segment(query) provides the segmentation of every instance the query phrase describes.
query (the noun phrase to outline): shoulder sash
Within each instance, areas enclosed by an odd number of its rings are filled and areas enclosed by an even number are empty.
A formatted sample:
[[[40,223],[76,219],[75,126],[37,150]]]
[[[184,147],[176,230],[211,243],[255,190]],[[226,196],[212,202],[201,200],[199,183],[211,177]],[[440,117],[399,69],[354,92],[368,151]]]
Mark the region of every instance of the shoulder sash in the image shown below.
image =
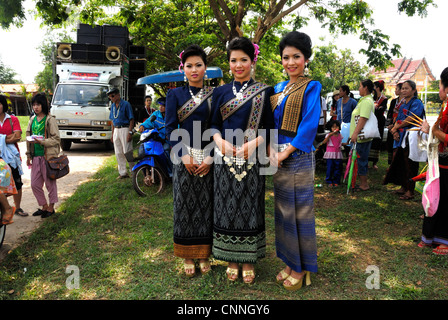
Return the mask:
[[[211,97],[211,96],[213,92],[213,87],[206,86],[205,88],[204,86],[204,93],[200,103],[198,104],[194,103],[194,99],[192,98],[189,99],[177,112],[179,122],[182,122],[188,118],[204,101]],[[208,102],[209,104],[209,110],[210,108],[210,102]]]

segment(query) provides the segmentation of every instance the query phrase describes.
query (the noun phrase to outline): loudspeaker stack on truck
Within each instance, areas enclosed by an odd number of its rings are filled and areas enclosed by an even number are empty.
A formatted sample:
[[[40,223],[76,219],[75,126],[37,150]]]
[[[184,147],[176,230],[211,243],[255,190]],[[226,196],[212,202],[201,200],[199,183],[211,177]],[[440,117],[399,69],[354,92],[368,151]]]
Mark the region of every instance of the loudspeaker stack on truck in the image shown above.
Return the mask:
[[[122,99],[129,101],[133,109],[136,122],[140,122],[146,116],[144,106],[145,86],[137,86],[137,80],[145,76],[146,62],[146,52],[145,47],[132,45],[129,36],[128,29],[124,27],[106,25],[102,26],[92,26],[84,24],[80,24],[77,31],[77,43],[57,43],[55,55],[55,88],[51,104],[51,114],[55,116],[58,123],[62,144],[62,149],[66,151],[70,149],[72,143],[91,142],[104,142],[108,149],[113,148],[111,140],[110,102],[106,93],[112,88],[118,88]]]

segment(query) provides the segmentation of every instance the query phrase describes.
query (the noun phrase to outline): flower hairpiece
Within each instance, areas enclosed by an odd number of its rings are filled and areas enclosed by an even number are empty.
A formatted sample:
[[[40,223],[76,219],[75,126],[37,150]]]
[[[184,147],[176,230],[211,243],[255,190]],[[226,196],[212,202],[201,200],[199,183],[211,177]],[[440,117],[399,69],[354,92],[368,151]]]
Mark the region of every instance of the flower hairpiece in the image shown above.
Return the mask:
[[[259,54],[260,53],[259,46],[255,43],[253,43],[254,49],[255,49],[254,56],[254,62],[256,62]]]
[[[183,73],[181,69],[182,66],[183,68],[182,57],[182,56],[184,52],[184,49],[179,55],[180,61],[179,70],[182,74]]]

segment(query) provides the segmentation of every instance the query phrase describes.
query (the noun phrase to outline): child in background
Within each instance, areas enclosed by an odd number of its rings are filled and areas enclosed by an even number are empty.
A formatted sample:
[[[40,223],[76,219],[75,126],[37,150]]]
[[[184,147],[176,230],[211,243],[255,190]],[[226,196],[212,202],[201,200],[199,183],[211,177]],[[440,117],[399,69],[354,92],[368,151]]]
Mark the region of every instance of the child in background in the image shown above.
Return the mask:
[[[337,120],[331,120],[329,124],[330,129],[330,133],[326,135],[326,136],[322,144],[327,144],[326,151],[323,157],[325,159],[327,159],[327,163],[326,182],[329,187],[337,187],[340,183],[342,166],[342,162],[343,156],[341,151],[342,141],[342,137],[340,133],[341,127],[341,123]]]

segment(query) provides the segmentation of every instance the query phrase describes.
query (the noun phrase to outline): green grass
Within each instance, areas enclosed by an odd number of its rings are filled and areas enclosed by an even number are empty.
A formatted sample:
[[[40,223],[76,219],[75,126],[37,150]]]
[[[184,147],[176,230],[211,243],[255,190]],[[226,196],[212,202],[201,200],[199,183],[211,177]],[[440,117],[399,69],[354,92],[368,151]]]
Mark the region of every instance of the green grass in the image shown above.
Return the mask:
[[[17,116],[18,120],[19,118],[20,125],[22,130],[21,141],[25,141],[26,139],[26,131],[29,121],[30,117],[28,116]]]
[[[139,197],[133,189],[130,180],[116,180],[117,171],[115,157],[111,157],[89,182],[82,184],[77,190],[58,210],[57,214],[45,220],[26,242],[11,252],[0,265],[0,299],[17,300],[65,299],[70,300],[104,299],[211,300],[272,300],[306,299],[323,300],[400,300],[415,299],[428,300],[447,299],[448,258],[433,255],[430,250],[417,247],[421,231],[422,220],[418,217],[423,213],[419,199],[403,202],[390,192],[395,186],[382,186],[381,181],[387,166],[387,154],[382,152],[379,171],[370,171],[369,176],[372,190],[348,195],[344,186],[336,189],[316,188],[315,195],[316,227],[318,246],[318,273],[312,276],[312,285],[293,293],[287,292],[275,282],[275,277],[282,267],[280,260],[276,258],[274,243],[273,191],[272,178],[267,178],[266,205],[267,256],[256,264],[256,284],[247,287],[240,280],[235,283],[227,283],[225,275],[225,263],[213,260],[213,272],[187,280],[182,271],[182,260],[173,256],[172,225],[172,190],[171,185],[160,195],[148,198]],[[380,274],[380,289],[366,289],[366,280],[369,275],[365,269],[370,265],[378,266]],[[79,267],[80,289],[68,289],[66,285],[68,265]],[[316,170],[316,183],[324,183],[325,167],[320,164]]]

